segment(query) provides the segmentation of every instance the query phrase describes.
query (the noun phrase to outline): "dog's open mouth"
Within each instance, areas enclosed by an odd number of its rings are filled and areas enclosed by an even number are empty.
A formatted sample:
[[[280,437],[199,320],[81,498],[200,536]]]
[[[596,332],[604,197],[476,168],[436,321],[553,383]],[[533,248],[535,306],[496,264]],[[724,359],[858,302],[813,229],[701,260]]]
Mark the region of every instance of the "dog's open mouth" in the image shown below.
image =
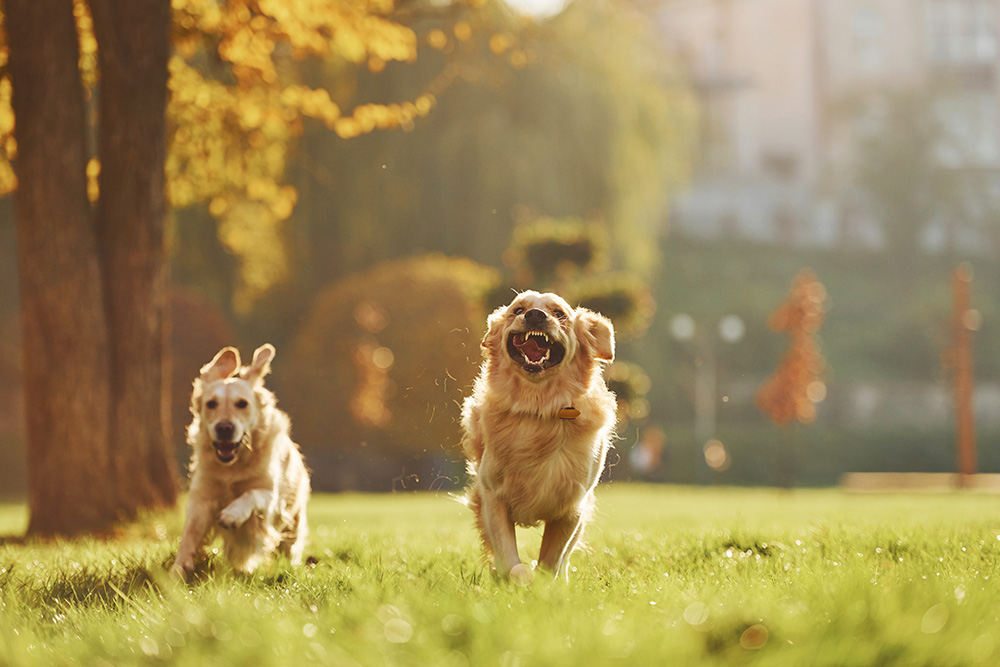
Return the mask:
[[[234,461],[237,455],[237,452],[241,445],[241,441],[231,442],[223,442],[213,441],[213,445],[215,449],[218,460],[223,463],[230,463]]]
[[[508,354],[529,373],[537,373],[557,365],[562,361],[565,355],[565,347],[541,331],[533,330],[522,332],[513,332],[508,336],[507,345]]]

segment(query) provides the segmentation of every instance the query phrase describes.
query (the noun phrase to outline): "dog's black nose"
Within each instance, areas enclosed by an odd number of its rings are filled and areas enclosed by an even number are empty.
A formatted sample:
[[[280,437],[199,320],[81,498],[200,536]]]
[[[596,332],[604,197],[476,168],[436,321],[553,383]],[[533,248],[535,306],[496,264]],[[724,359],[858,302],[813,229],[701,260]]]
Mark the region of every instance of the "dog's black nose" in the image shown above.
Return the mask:
[[[531,309],[525,313],[524,317],[526,323],[530,326],[539,326],[544,324],[547,317],[546,313],[539,309]]]
[[[233,423],[229,422],[220,422],[215,427],[216,439],[219,441],[224,441],[228,442],[232,441],[235,431],[235,427]]]

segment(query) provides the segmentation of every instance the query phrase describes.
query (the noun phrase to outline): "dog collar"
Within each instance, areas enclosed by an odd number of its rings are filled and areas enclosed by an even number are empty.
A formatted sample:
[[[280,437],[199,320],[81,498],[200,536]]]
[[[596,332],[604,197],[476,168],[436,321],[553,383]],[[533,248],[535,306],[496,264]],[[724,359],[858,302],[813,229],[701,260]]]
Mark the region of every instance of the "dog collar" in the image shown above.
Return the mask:
[[[565,407],[559,410],[557,415],[560,419],[567,420],[573,420],[581,414],[579,410],[574,407],[570,406],[571,407]]]

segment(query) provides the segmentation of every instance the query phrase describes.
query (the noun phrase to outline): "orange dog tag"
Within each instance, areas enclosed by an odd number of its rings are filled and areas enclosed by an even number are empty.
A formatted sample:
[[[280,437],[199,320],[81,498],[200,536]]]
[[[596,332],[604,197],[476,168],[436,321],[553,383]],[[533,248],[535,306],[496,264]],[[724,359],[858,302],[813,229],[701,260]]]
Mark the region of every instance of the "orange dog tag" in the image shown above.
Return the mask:
[[[576,418],[581,414],[579,410],[574,407],[567,407],[559,410],[558,415],[560,419],[572,420]]]

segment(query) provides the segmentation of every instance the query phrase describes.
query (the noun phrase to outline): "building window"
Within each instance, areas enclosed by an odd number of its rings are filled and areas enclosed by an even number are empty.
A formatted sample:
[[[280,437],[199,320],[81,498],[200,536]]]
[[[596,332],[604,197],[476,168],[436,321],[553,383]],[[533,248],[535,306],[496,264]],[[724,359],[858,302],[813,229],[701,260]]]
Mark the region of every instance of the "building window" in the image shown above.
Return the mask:
[[[927,0],[925,15],[926,48],[930,62],[940,65],[965,65],[990,63],[996,59],[998,50],[996,24],[997,19],[995,3],[990,0]]]
[[[953,168],[976,167],[1000,167],[1000,130],[997,123],[998,110],[996,102],[991,94],[980,92],[966,92],[945,97],[936,101],[934,108],[944,134],[937,147],[937,157],[944,166]]]
[[[853,38],[855,59],[860,71],[866,73],[875,73],[882,69],[884,62],[884,20],[882,14],[872,8],[861,8],[855,11],[853,18]]]

